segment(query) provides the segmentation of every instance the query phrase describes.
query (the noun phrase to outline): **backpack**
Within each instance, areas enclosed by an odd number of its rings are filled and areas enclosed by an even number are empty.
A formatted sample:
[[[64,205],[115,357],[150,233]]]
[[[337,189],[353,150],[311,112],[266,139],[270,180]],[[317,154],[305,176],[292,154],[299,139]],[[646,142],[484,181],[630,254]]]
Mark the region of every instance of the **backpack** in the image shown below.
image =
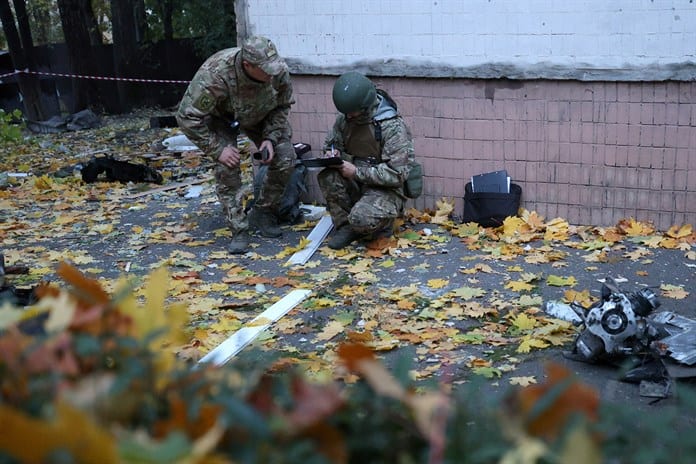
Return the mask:
[[[300,159],[302,155],[312,148],[306,144],[294,144],[295,152],[298,156],[292,173],[284,190],[279,207],[278,214],[278,218],[281,223],[294,224],[302,219],[302,213],[300,209],[301,199],[302,195],[307,192],[306,178],[306,168]],[[246,209],[247,212],[251,209],[259,197],[264,180],[268,170],[268,165],[261,165],[258,170],[254,178],[253,187],[254,197]]]

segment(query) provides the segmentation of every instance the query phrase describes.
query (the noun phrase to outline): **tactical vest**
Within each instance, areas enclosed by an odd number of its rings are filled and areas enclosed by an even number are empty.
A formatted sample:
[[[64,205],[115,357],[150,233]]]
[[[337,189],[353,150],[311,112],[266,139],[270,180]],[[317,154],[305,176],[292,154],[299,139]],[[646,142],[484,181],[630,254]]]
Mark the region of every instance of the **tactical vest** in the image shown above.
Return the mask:
[[[343,134],[344,143],[346,152],[357,158],[371,158],[378,163],[383,162],[381,154],[383,145],[383,140],[380,122],[388,120],[399,116],[396,114],[393,116],[378,120],[373,118],[369,122],[361,121],[356,123],[346,119],[346,125]],[[396,113],[397,109],[396,102],[384,91],[378,88],[377,93],[386,100]]]
[[[378,122],[364,123],[360,124],[347,122],[344,133],[345,148],[347,153],[351,154],[355,158],[374,158],[381,163],[381,130],[380,133],[380,139],[378,142],[375,131],[378,126]]]

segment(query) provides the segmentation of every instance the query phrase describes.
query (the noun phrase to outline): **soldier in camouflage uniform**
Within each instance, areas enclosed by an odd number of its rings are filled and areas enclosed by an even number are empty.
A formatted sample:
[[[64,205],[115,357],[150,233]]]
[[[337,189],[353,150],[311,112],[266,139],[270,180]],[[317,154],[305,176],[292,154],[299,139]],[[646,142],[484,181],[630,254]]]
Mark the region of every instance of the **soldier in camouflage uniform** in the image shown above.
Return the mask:
[[[411,132],[397,111],[396,105],[386,92],[377,89],[368,78],[358,72],[348,72],[339,77],[333,88],[333,101],[340,113],[325,141],[324,152],[332,156],[341,156],[343,163],[338,166],[325,168],[318,174],[318,182],[335,226],[335,230],[327,245],[334,249],[340,249],[360,238],[371,239],[384,232],[390,234],[394,219],[402,215],[406,197],[403,191],[403,184],[409,174],[409,161],[415,159]]]
[[[229,247],[231,253],[243,253],[248,246],[248,226],[257,227],[262,236],[279,237],[281,233],[278,223],[277,212],[281,197],[293,169],[296,157],[291,140],[292,132],[288,118],[290,108],[294,101],[288,68],[269,38],[254,36],[247,40],[242,47],[222,50],[209,57],[198,70],[185,93],[176,115],[179,127],[204,153],[215,161],[216,192],[228,224],[234,235]],[[239,121],[239,127],[259,149],[268,151],[268,159],[260,162],[269,166],[260,194],[248,219],[245,213],[244,195],[252,189],[243,184],[240,169],[242,154],[238,148],[236,134],[229,129],[231,121]]]

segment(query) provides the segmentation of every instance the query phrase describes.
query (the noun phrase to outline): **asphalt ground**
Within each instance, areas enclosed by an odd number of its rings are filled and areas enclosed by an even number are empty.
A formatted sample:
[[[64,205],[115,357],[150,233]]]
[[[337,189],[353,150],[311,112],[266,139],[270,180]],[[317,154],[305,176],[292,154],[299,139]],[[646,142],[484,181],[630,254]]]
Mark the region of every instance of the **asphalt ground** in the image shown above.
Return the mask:
[[[12,278],[15,285],[27,287],[45,279],[60,283],[53,272],[60,261],[67,260],[111,291],[124,275],[142,283],[155,268],[166,265],[171,273],[170,298],[188,304],[192,331],[192,343],[180,348],[181,355],[195,361],[294,288],[309,288],[312,294],[237,356],[271,354],[301,367],[311,376],[350,379],[336,364],[336,346],[345,341],[360,341],[372,346],[389,367],[406,357],[414,378],[457,385],[484,379],[484,395],[503,395],[517,384],[543,382],[545,362],[562,363],[580,379],[596,388],[604,400],[650,411],[677,405],[679,389],[694,386],[690,378],[677,381],[672,395],[664,399],[642,396],[638,385],[619,381],[621,368],[608,364],[590,364],[567,359],[562,353],[570,349],[577,329],[544,315],[543,303],[567,299],[569,290],[588,301],[599,299],[602,278],[614,277],[627,292],[649,287],[657,293],[663,309],[696,319],[693,246],[682,239],[678,248],[666,248],[657,244],[664,233],[625,235],[616,241],[601,240],[608,228],[570,225],[566,233],[551,239],[539,231],[522,240],[502,236],[494,230],[462,225],[454,211],[445,218],[432,211],[409,211],[391,240],[355,244],[339,252],[322,246],[305,265],[287,266],[287,260],[312,230],[317,221],[283,226],[283,237],[273,240],[253,235],[249,254],[231,256],[225,249],[230,236],[223,223],[209,176],[211,165],[194,153],[165,153],[157,143],[172,133],[147,128],[146,115],[114,122],[97,131],[38,137],[44,158],[26,148],[26,159],[35,161],[31,177],[16,180],[1,196],[3,250],[8,264],[27,264],[31,274]],[[82,185],[75,167],[101,149],[133,162],[145,160],[167,174],[164,185],[106,183]],[[48,175],[50,188],[37,189],[35,179]],[[199,195],[187,195],[195,185],[204,187]]]

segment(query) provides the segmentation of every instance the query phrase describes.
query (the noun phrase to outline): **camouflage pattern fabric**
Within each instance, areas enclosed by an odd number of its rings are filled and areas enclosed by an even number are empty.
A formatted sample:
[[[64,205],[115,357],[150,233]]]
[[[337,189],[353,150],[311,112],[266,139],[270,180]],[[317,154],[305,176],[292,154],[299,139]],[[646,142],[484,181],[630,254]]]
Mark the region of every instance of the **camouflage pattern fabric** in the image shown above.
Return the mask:
[[[413,141],[410,131],[401,117],[394,111],[386,113],[386,119],[379,120],[379,114],[384,114],[384,105],[388,103],[379,96],[378,103],[368,116],[349,121],[343,114],[338,115],[334,125],[325,140],[324,150],[330,150],[332,146],[342,152],[342,157],[356,165],[356,175],[354,180],[344,179],[336,169],[326,168],[318,174],[318,181],[336,229],[348,223],[358,233],[368,235],[378,232],[392,222],[394,218],[401,216],[406,198],[403,193],[403,183],[408,175],[409,161],[414,159]],[[359,137],[364,140],[363,135],[366,128],[374,131],[373,118],[379,122],[382,140],[380,144],[375,144],[373,140],[365,140],[362,149],[346,136]],[[376,147],[381,147],[380,153],[371,153]],[[350,147],[357,155],[346,151],[346,147]],[[368,155],[376,161],[368,161]]]
[[[280,71],[269,83],[262,83],[249,78],[243,71],[241,48],[231,48],[217,52],[206,60],[194,76],[181,101],[176,116],[178,124],[183,133],[207,155],[216,162],[225,146],[238,143],[224,127],[234,120],[239,121],[241,130],[258,147],[264,139],[273,142],[275,157],[270,166],[257,206],[276,212],[285,186],[294,166],[295,154],[291,143],[292,131],[289,121],[290,106],[294,103],[290,76],[283,62]],[[243,180],[239,167],[231,169],[218,163],[215,168],[216,192],[222,205],[226,220],[234,233],[248,227],[244,211],[245,202],[253,187]],[[242,153],[243,160],[248,160],[250,153],[245,149]],[[274,64],[278,65],[278,59],[274,57]]]

